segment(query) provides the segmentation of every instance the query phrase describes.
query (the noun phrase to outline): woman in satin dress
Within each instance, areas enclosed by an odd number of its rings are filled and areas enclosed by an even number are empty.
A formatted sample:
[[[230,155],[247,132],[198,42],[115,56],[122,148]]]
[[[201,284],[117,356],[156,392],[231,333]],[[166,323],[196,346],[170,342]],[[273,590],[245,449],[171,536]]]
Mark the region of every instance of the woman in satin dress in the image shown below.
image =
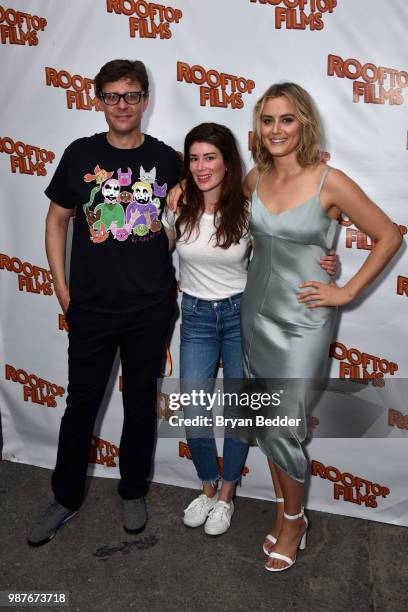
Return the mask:
[[[374,281],[398,249],[402,238],[391,221],[350,178],[340,171],[321,162],[319,121],[310,96],[304,89],[294,83],[284,83],[271,86],[256,104],[254,111],[254,134],[252,152],[256,165],[247,176],[245,183],[247,195],[251,200],[250,231],[254,241],[254,250],[242,303],[242,337],[244,372],[249,379],[311,379],[324,377],[337,307],[349,303]],[[268,458],[278,505],[275,523],[262,548],[269,557],[265,566],[268,571],[284,571],[294,564],[298,547],[304,548],[308,524],[302,505],[307,464],[301,444],[306,436],[305,417],[305,397],[289,408],[291,417],[301,417],[302,425],[280,436],[264,434],[255,441]],[[316,263],[332,246],[338,219],[341,212],[353,219],[354,224],[373,239],[373,249],[356,274],[342,288],[329,282],[329,275]]]

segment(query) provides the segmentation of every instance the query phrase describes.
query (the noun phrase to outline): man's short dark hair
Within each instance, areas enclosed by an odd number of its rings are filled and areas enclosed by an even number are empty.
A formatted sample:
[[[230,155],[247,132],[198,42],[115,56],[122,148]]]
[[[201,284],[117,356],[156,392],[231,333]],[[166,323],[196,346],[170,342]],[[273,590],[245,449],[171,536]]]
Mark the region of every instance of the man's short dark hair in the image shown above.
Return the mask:
[[[100,98],[103,91],[103,86],[109,82],[114,82],[124,78],[138,81],[142,89],[145,93],[147,95],[149,91],[149,82],[146,68],[143,62],[136,60],[137,61],[132,61],[124,59],[116,59],[108,62],[101,68],[95,79],[95,89],[97,97]]]

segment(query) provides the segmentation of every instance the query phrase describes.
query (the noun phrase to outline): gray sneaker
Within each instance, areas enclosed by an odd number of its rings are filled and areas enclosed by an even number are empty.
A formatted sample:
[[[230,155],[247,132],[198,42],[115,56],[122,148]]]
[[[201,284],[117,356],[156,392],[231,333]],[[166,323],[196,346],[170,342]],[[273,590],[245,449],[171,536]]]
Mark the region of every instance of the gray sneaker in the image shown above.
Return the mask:
[[[33,546],[40,546],[50,541],[55,535],[57,531],[63,524],[76,515],[78,511],[72,511],[55,501],[53,501],[44,513],[31,528],[27,537],[27,542]]]
[[[146,503],[144,497],[127,500],[122,499],[123,509],[123,526],[126,532],[136,534],[141,532],[145,529],[147,521],[147,512]]]

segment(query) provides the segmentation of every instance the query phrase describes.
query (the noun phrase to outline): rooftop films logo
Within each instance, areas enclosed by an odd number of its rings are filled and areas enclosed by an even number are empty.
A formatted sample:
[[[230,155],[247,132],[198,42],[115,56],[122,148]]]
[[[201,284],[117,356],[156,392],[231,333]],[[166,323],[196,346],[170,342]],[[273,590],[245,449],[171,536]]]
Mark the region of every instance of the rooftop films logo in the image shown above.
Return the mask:
[[[6,270],[17,274],[18,286],[19,291],[25,291],[29,293],[40,294],[47,296],[53,295],[52,280],[51,271],[41,267],[39,267],[28,262],[24,262],[20,259],[16,257],[9,257],[8,255],[0,253],[0,270]]]
[[[342,216],[340,222],[342,226],[346,227],[345,242],[346,248],[354,248],[366,250],[372,250],[372,241],[370,237],[366,234],[354,226],[352,220],[349,219]],[[408,232],[407,226],[399,224],[395,224],[402,237],[406,236]]]
[[[187,459],[192,460],[191,452],[189,448],[187,443],[179,442],[179,457]],[[221,457],[217,457],[218,471],[219,471],[220,478],[222,474],[223,458]],[[249,474],[249,469],[245,464],[240,474],[244,477]]]
[[[389,360],[363,352],[355,348],[348,348],[343,344],[339,342],[334,342],[330,347],[329,356],[340,361],[339,368],[339,378],[344,379],[348,378],[360,381],[372,381],[373,385],[384,386],[384,376],[389,375],[393,376],[399,368],[398,364]]]
[[[337,0],[250,0],[251,3],[255,3],[267,5],[275,8],[275,29],[282,29],[280,28],[304,30],[308,28],[311,30],[322,30],[324,27],[324,15],[328,13],[332,13],[337,5]]]
[[[91,443],[89,462],[94,464],[103,465],[109,468],[113,468],[117,465],[115,460],[119,457],[119,448],[115,445],[107,441],[97,437],[93,436]]]
[[[53,162],[55,155],[53,152],[39,147],[27,144],[21,141],[15,141],[9,137],[0,137],[0,153],[5,153],[9,155],[11,172],[30,175],[45,176],[47,172],[45,164]]]
[[[404,414],[394,409],[389,409],[388,414],[388,425],[391,427],[396,427],[403,430],[408,430],[408,414]]]
[[[44,31],[47,24],[47,19],[9,8],[6,9],[0,6],[0,38],[2,44],[11,44],[35,46],[39,44],[38,31]]]
[[[60,70],[50,67],[45,68],[46,85],[66,90],[66,103],[68,109],[86,110],[91,111],[91,110],[100,111],[102,110],[100,103],[96,95],[94,87],[94,80],[77,74],[71,75],[67,70]]]
[[[333,498],[338,501],[341,500],[359,505],[364,505],[370,508],[377,508],[378,504],[377,498],[386,498],[390,493],[390,489],[386,487],[354,475],[348,472],[343,472],[336,467],[332,466],[326,466],[322,463],[318,461],[312,460],[311,465],[311,475],[317,477],[328,480],[333,483]]]
[[[64,314],[59,313],[58,316],[58,330],[67,332],[69,331],[69,327],[67,322],[66,321]]]
[[[200,99],[200,105],[225,108],[240,109],[244,107],[243,93],[251,94],[255,86],[255,82],[252,80],[221,72],[214,69],[208,70],[199,65],[190,66],[189,64],[182,62],[177,62],[177,81],[192,84],[199,85]]]
[[[29,374],[22,369],[18,369],[6,363],[5,368],[5,379],[23,385],[23,397],[24,401],[46,406],[50,408],[57,408],[57,403],[56,398],[64,396],[65,390],[63,387],[50,382],[43,379],[34,374]]]
[[[359,103],[361,99],[367,104],[378,104],[401,105],[405,102],[402,90],[408,86],[408,73],[403,70],[399,70],[382,66],[378,67],[372,63],[367,63],[363,64],[356,59],[352,58],[344,59],[339,56],[330,54],[328,57],[328,65],[327,72],[328,76],[335,76],[339,78],[346,78],[353,81],[353,103]]]
[[[123,14],[129,17],[129,33],[131,38],[139,37],[142,38],[153,38],[168,39],[172,37],[171,25],[179,23],[183,15],[182,11],[176,8],[159,4],[146,2],[145,0],[107,0],[107,13]]]
[[[397,291],[396,289],[397,295],[408,297],[408,277],[402,276],[403,275],[398,275],[397,280]]]

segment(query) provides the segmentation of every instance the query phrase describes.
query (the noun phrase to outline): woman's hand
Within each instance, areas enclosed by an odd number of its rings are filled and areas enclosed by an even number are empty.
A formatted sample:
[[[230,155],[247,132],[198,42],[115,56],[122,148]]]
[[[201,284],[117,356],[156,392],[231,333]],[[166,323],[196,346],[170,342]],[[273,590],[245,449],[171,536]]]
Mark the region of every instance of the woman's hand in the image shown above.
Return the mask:
[[[310,288],[306,291],[299,293],[297,298],[300,303],[304,303],[307,308],[312,309],[323,306],[341,306],[347,304],[352,301],[352,296],[345,287],[339,287],[334,284],[328,284],[317,281],[308,281],[300,284],[299,288]]]
[[[337,272],[338,268],[338,258],[335,251],[331,250],[328,255],[321,257],[319,262],[322,268],[331,276],[335,276]]]
[[[173,187],[168,193],[166,201],[169,208],[173,213],[176,213],[181,199],[183,201],[185,182],[185,180],[182,180]]]

